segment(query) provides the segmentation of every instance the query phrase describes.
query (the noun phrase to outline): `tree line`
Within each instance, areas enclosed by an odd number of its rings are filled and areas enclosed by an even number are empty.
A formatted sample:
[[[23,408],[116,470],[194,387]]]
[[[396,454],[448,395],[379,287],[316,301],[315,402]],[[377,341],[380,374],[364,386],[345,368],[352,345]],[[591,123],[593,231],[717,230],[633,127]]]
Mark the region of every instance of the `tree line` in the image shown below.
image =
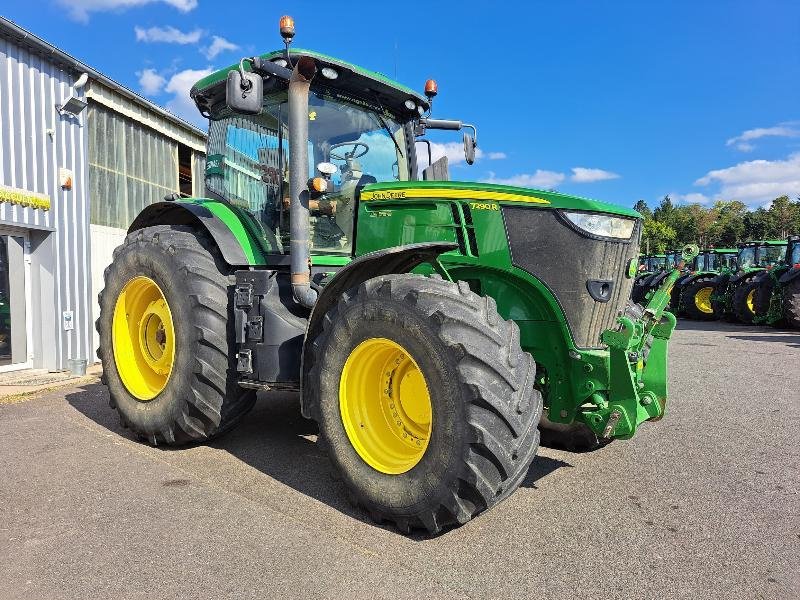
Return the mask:
[[[659,253],[691,243],[697,243],[701,248],[716,247],[735,247],[736,243],[750,240],[771,239],[784,239],[791,234],[800,233],[800,197],[793,201],[786,195],[776,198],[768,209],[761,207],[750,211],[745,204],[739,201],[717,201],[712,207],[705,207],[699,204],[675,205],[667,194],[655,209],[651,209],[645,200],[640,200],[633,206],[644,218],[641,252]]]

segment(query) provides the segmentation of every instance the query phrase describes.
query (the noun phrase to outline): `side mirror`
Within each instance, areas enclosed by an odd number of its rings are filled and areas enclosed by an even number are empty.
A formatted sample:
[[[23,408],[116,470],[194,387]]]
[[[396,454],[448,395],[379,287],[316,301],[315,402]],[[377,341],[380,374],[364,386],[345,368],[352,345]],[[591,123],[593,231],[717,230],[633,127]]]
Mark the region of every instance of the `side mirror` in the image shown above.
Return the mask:
[[[226,103],[229,108],[236,113],[253,115],[261,113],[263,102],[263,80],[260,74],[234,69],[228,72],[226,88]]]
[[[466,132],[464,132],[463,137],[464,150],[465,154],[465,159],[468,165],[472,165],[475,160],[477,143],[474,137]]]

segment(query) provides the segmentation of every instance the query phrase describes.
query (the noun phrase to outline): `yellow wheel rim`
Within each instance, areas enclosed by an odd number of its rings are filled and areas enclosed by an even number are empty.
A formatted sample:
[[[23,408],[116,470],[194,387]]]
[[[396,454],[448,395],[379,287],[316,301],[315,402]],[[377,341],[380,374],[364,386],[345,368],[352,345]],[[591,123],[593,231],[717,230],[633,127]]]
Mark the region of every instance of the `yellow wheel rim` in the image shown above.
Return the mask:
[[[711,297],[713,292],[714,287],[705,287],[698,290],[694,299],[697,309],[704,313],[709,314],[713,314],[713,309],[711,301]]]
[[[428,445],[432,424],[432,407],[426,379],[413,358],[400,344],[385,338],[369,338],[353,349],[342,370],[339,389],[339,404],[344,427],[351,444],[362,459],[377,471],[388,474],[401,474],[413,468],[422,458]]]
[[[746,298],[746,304],[748,308],[748,309],[751,313],[755,313],[754,300],[755,292],[755,288],[748,293],[748,294]]]
[[[113,317],[112,342],[116,368],[126,389],[140,401],[152,400],[165,388],[173,368],[175,355],[175,336],[172,316],[168,304],[160,287],[149,277],[139,276],[127,281],[116,301]]]

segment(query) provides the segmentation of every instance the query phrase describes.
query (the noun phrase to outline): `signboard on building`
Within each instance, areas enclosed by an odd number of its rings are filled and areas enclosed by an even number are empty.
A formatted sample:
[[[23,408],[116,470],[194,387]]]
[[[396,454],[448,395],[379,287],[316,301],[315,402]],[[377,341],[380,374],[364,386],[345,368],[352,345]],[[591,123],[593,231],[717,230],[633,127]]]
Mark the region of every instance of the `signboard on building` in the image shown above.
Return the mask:
[[[46,195],[15,188],[0,185],[0,202],[5,202],[22,206],[27,207],[44,210],[49,210],[51,206],[50,198]]]

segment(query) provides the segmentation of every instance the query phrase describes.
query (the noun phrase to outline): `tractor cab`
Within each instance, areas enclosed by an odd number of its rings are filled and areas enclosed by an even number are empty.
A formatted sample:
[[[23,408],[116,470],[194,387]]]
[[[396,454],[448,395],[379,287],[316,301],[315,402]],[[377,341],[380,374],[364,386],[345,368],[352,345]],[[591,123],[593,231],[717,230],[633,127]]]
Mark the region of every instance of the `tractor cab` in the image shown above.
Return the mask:
[[[737,261],[738,268],[742,271],[749,271],[755,269],[764,268],[775,265],[783,258],[786,246],[786,240],[764,240],[748,242],[740,246]]]

